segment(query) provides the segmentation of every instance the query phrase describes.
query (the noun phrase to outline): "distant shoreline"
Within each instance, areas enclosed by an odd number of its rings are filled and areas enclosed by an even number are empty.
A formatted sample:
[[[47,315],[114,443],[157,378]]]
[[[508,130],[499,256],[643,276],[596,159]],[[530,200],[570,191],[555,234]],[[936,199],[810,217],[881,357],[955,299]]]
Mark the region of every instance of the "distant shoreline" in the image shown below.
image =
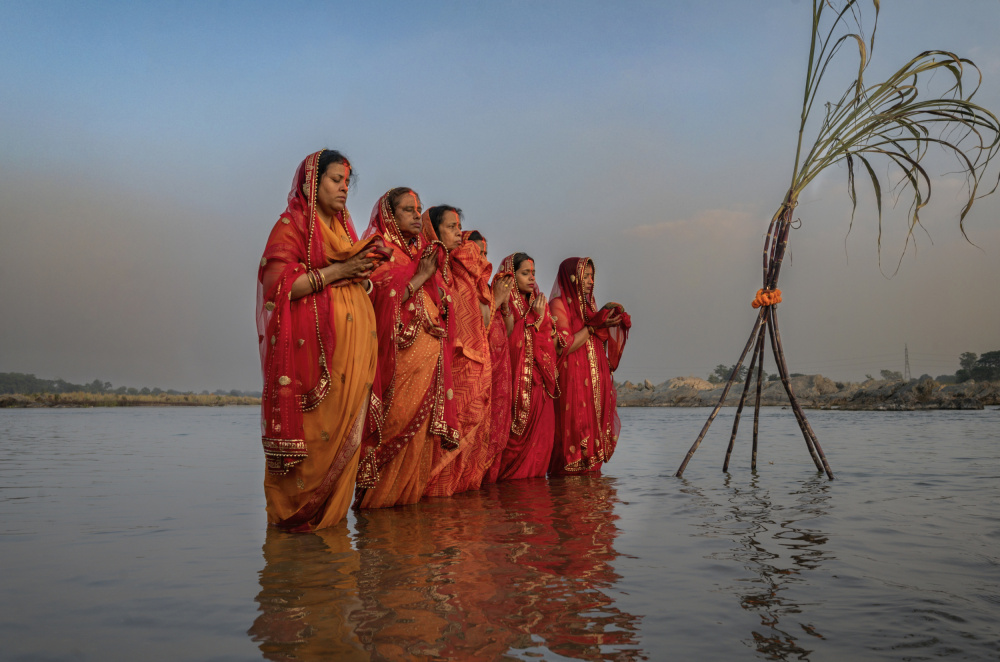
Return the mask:
[[[792,389],[803,408],[814,409],[910,411],[915,410],[979,410],[987,406],[1000,406],[1000,382],[979,382],[969,381],[957,384],[942,384],[932,379],[904,381],[900,380],[868,380],[864,382],[835,382],[820,375],[799,375],[791,379]],[[260,406],[260,397],[213,394],[160,394],[136,395],[105,393],[72,392],[63,393],[0,394],[0,408],[55,408],[209,406]],[[698,407],[715,406],[721,397],[723,386],[694,377],[677,377],[655,385],[647,380],[640,384],[615,383],[619,407]],[[789,402],[780,381],[765,382],[761,400],[761,406],[787,406]],[[743,390],[743,383],[735,383],[727,396],[724,406],[737,406]],[[755,395],[755,384],[751,384],[745,407],[752,407]]]
[[[950,410],[980,410],[987,406],[1000,405],[1000,382],[976,382],[972,380],[956,384],[942,384],[933,379],[913,380],[868,380],[864,382],[836,382],[820,375],[799,375],[789,379],[793,391],[802,408],[875,411]],[[722,396],[724,384],[713,384],[695,377],[677,377],[655,386],[646,379],[642,384],[616,383],[619,407],[696,407],[715,406]],[[789,406],[789,401],[781,381],[764,382],[761,398],[761,406]],[[727,395],[724,406],[738,406],[745,384],[736,382]],[[756,394],[756,383],[751,383],[744,407],[753,407]]]
[[[155,406],[211,406],[260,405],[260,398],[249,396],[213,395],[203,394],[173,394],[137,395],[77,392],[71,393],[5,394],[0,394],[0,408],[77,408]]]

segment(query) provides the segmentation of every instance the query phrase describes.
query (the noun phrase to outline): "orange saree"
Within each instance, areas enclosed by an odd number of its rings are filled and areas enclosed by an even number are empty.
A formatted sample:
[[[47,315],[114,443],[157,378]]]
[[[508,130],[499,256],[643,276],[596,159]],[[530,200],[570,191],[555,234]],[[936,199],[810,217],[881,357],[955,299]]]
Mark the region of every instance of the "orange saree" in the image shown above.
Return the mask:
[[[308,196],[301,191],[303,182],[314,181],[319,152],[307,157],[298,170],[287,208],[270,234],[259,271],[258,328],[264,378],[262,405],[263,441],[268,470],[264,482],[268,523],[287,530],[304,531],[328,527],[345,518],[355,480],[365,413],[375,371],[377,353],[374,311],[361,284],[339,283],[292,301],[289,297],[291,283],[307,269],[329,264],[332,255],[350,251],[357,239],[346,211],[328,228],[315,214],[315,186]]]
[[[455,424],[451,382],[447,316],[442,277],[439,271],[403,302],[408,283],[416,271],[421,254],[427,248],[418,236],[412,247],[400,234],[385,194],[376,205],[366,235],[378,234],[392,251],[392,258],[377,267],[372,276],[374,287],[372,294],[377,319],[379,338],[378,381],[381,392],[373,397],[358,484],[356,503],[360,508],[381,508],[415,503],[422,497],[431,477],[431,468],[438,448],[457,449],[459,437]]]
[[[460,437],[459,448],[437,459],[425,495],[430,496],[445,496],[479,488],[486,472],[498,452],[490,447],[490,398],[492,375],[487,333],[480,304],[491,306],[492,298],[489,282],[492,266],[483,256],[479,245],[469,239],[467,231],[460,246],[450,252],[451,292],[454,324],[452,366],[452,376],[456,416]],[[425,235],[437,238],[428,218],[423,228]]]

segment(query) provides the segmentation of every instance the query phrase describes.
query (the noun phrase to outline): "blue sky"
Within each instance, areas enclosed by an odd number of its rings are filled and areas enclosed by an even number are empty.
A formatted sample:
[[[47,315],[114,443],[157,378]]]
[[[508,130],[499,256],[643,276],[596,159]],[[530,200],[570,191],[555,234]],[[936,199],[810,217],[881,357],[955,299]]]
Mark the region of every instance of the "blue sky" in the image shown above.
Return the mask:
[[[521,249],[535,255],[540,283],[547,292],[563,257],[586,254],[598,261],[597,297],[625,303],[636,323],[618,378],[659,381],[679,375],[705,376],[718,363],[733,363],[754,319],[749,304],[758,285],[761,237],[790,177],[808,39],[810,3],[803,0],[597,3],[526,1],[486,3],[4,2],[0,15],[0,306],[19,313],[0,319],[0,370],[139,386],[255,389],[260,381],[252,313],[255,269],[269,229],[282,210],[295,167],[306,154],[326,145],[348,153],[361,176],[348,205],[361,230],[377,197],[395,185],[412,185],[427,205],[448,202],[466,210],[466,226],[486,233],[494,261]],[[879,273],[870,195],[848,237],[849,212],[841,167],[808,188],[798,211],[804,226],[791,235],[792,259],[783,272],[782,330],[792,370],[849,379],[901,367],[906,342],[915,374],[954,372],[959,352],[1000,349],[1000,315],[997,305],[1000,202],[985,199],[967,222],[974,248],[957,232],[955,187],[947,179],[935,189],[936,204],[925,215],[928,231],[891,280]],[[976,61],[985,73],[980,103],[1000,110],[1000,51],[995,42],[1000,3],[988,1],[885,0],[870,79],[928,48],[951,49]],[[900,213],[887,233],[883,265],[894,266],[902,244]],[[840,78],[849,77],[854,62],[844,56]]]

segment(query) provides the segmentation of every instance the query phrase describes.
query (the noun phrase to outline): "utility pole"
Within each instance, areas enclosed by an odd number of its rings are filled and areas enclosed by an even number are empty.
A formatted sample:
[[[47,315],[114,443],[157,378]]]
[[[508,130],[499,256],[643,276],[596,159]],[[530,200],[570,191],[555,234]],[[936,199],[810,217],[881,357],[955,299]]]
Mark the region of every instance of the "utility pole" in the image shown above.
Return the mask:
[[[908,382],[912,379],[908,353],[908,347],[904,342],[904,380]]]

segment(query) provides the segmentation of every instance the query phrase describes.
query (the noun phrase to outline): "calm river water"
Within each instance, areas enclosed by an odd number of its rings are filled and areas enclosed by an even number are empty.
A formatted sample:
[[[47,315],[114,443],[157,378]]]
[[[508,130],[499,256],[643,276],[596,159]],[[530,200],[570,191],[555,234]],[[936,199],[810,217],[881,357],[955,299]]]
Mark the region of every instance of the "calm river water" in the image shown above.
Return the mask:
[[[733,411],[724,409],[681,480],[672,476],[707,416],[706,409],[622,409],[622,442],[603,476],[521,481],[398,509],[351,515],[346,525],[316,534],[283,534],[266,530],[256,408],[0,410],[0,660],[400,660],[404,659],[897,660],[1000,658],[1000,412],[808,412],[837,478],[817,475],[789,410],[765,409],[758,472],[749,471],[749,419],[738,441],[729,475],[720,472]]]

